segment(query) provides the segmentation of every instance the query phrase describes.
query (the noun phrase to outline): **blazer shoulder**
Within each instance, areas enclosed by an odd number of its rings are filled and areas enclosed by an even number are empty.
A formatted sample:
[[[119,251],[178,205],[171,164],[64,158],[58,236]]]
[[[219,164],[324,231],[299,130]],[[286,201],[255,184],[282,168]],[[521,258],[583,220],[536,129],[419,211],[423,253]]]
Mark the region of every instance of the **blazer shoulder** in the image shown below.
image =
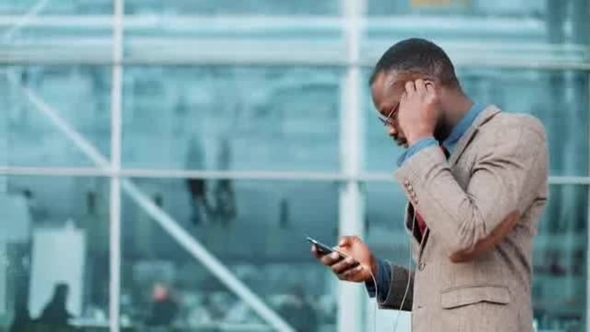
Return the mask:
[[[516,113],[500,112],[489,121],[484,124],[479,130],[490,135],[499,136],[506,139],[512,136],[524,134],[533,134],[542,140],[540,141],[546,141],[546,131],[542,122],[536,117],[532,115],[524,113]]]

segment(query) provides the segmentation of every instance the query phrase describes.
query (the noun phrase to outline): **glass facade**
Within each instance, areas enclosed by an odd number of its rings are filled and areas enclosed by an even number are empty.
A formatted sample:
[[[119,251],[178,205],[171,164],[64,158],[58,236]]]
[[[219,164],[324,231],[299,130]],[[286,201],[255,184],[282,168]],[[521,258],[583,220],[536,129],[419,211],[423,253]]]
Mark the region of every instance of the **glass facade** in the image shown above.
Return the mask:
[[[583,331],[587,327],[588,195],[590,152],[590,51],[590,1],[376,0],[277,1],[105,0],[50,1],[10,0],[0,3],[0,157],[0,247],[0,330],[41,317],[52,296],[66,293],[73,326],[103,330],[142,330],[155,325],[202,331],[261,331],[280,330],[287,324],[301,331],[344,331],[361,320],[364,331],[373,327],[373,315],[363,290],[356,293],[339,287],[338,280],[311,258],[305,235],[333,244],[340,235],[358,231],[378,256],[407,265],[407,238],[401,222],[406,198],[390,176],[401,152],[386,135],[372,105],[367,81],[373,64],[387,47],[406,36],[428,37],[443,46],[454,61],[466,92],[478,103],[494,103],[506,111],[534,114],[544,122],[549,136],[551,196],[535,241],[533,294],[536,331]],[[390,328],[399,316],[378,313],[379,327]],[[114,23],[116,4],[123,5],[122,27]]]

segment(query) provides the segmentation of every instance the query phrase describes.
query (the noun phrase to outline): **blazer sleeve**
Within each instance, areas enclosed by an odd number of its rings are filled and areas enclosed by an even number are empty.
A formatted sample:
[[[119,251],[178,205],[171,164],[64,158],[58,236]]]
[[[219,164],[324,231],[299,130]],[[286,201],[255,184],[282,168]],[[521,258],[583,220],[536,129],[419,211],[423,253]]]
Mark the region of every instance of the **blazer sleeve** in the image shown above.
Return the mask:
[[[392,264],[390,264],[391,272],[391,276],[392,276],[387,295],[384,301],[378,300],[379,308],[382,309],[387,309],[407,311],[411,311],[413,302],[414,273],[403,267]]]
[[[437,147],[429,147],[421,150],[406,161],[395,173],[396,180],[403,184],[406,194],[423,218],[432,233],[441,239],[450,256],[457,252],[472,250],[478,242],[486,238],[509,214],[517,212],[520,216],[535,199],[541,186],[547,184],[547,154],[546,137],[543,127],[536,119],[528,119],[506,124],[499,130],[489,130],[479,139],[477,156],[469,183],[465,189],[458,184],[451,172],[450,167],[441,149]]]

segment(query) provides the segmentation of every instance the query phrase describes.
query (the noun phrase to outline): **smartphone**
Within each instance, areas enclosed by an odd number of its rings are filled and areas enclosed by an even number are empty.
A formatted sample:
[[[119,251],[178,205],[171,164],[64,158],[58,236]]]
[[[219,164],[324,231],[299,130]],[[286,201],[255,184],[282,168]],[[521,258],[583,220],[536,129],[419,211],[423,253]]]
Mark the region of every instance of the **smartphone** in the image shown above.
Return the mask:
[[[340,252],[324,244],[323,244],[316,240],[308,236],[306,237],[307,241],[308,241],[314,245],[315,245],[319,253],[323,255],[329,254],[335,252],[339,254],[342,259],[346,258],[347,256]]]

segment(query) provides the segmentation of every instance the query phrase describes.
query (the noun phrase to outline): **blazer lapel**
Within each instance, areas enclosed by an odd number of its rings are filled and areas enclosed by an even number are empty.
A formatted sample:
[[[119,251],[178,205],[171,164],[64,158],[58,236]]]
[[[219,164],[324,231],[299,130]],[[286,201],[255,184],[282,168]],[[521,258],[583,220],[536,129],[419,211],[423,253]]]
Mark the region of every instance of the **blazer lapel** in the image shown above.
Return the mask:
[[[490,105],[483,110],[477,117],[472,124],[459,140],[456,147],[454,152],[450,155],[449,164],[452,165],[456,164],[462,154],[473,138],[477,131],[479,127],[485,123],[501,111],[499,108],[494,105]]]

